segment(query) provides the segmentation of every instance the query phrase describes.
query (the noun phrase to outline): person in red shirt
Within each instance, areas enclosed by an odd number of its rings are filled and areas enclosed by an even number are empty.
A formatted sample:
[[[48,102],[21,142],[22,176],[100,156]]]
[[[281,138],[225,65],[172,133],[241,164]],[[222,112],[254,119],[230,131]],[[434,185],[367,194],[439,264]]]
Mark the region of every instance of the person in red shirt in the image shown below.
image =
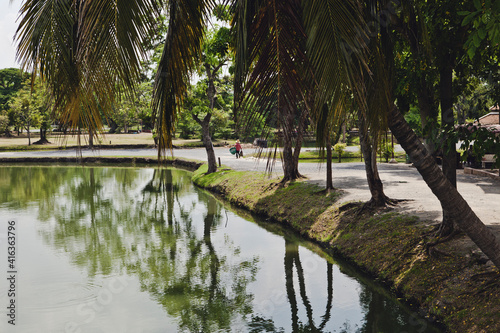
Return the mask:
[[[237,140],[235,145],[236,151],[236,158],[240,158],[238,157],[243,156],[242,152],[242,148],[239,140]]]

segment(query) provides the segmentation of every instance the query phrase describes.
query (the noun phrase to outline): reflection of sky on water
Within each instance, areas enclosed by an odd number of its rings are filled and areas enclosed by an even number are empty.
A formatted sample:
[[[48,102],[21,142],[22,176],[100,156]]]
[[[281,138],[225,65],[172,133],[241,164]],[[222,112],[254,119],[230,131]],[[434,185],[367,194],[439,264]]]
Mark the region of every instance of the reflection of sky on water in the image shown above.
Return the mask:
[[[33,207],[26,212],[0,210],[0,216],[16,216],[17,220],[18,260],[17,290],[16,301],[18,306],[16,324],[15,328],[7,324],[5,320],[0,320],[0,332],[80,332],[122,332],[166,332],[176,332],[176,326],[171,323],[163,310],[145,293],[140,292],[140,286],[136,278],[125,275],[99,276],[89,279],[86,272],[72,265],[65,251],[49,247],[41,241],[36,224],[37,209]],[[9,299],[3,291],[0,295],[0,304],[8,304]],[[6,272],[5,262],[0,260],[0,270]],[[3,278],[0,290],[6,290]],[[0,252],[2,258],[6,257],[3,247]],[[1,227],[5,226],[2,220]],[[110,286],[110,281],[115,281]]]

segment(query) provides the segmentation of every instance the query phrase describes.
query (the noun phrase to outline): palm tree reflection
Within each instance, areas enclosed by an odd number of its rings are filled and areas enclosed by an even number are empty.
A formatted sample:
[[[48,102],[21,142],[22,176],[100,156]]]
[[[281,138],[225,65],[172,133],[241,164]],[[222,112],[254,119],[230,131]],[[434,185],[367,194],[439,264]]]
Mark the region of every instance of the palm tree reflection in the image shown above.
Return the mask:
[[[257,258],[241,258],[239,249],[227,238],[222,245],[212,243],[213,230],[222,222],[222,206],[213,197],[202,192],[193,192],[188,173],[170,169],[155,169],[147,182],[142,181],[141,191],[137,192],[135,186],[141,182],[141,175],[132,169],[118,169],[116,174],[110,174],[104,169],[82,169],[79,176],[62,184],[66,199],[53,203],[51,210],[43,213],[54,218],[56,224],[46,223],[41,231],[43,238],[54,247],[67,249],[76,265],[87,268],[89,275],[125,272],[138,277],[143,291],[147,291],[166,311],[169,315],[177,318],[180,330],[192,332],[212,332],[231,329],[235,322],[244,322],[244,318],[252,312],[252,295],[247,290],[248,284],[255,280]],[[194,217],[202,210],[202,221],[195,221]],[[117,178],[126,179],[125,184],[115,185]]]
[[[297,243],[289,241],[285,237],[285,256],[284,260],[286,283],[286,290],[291,309],[292,328],[293,332],[322,332],[322,331],[330,319],[333,296],[333,267],[331,263],[327,263],[327,300],[325,313],[322,317],[321,323],[317,327],[314,322],[313,309],[307,296],[305,278],[299,254],[299,247]],[[294,272],[294,266],[297,273],[300,296],[306,311],[307,319],[307,324],[302,324],[299,320],[298,313],[298,309],[295,291],[293,274]]]

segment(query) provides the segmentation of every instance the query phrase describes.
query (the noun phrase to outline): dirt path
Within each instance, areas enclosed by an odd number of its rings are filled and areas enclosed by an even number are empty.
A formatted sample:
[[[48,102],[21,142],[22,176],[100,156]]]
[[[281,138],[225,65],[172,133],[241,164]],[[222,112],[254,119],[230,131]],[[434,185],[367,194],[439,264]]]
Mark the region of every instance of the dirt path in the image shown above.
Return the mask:
[[[384,191],[390,198],[410,200],[399,205],[395,210],[418,216],[425,220],[440,221],[442,217],[441,207],[439,202],[415,168],[408,164],[393,164],[379,163],[379,173],[384,185]],[[458,190],[483,222],[488,225],[500,225],[500,181],[495,180],[485,177],[464,174],[463,170],[457,170],[457,184]],[[345,201],[366,201],[370,199],[370,195],[363,163],[333,163],[333,181],[336,188],[342,189],[345,193],[343,199]],[[298,170],[307,177],[307,181],[322,186],[326,186],[326,165],[314,163],[301,163]],[[237,160],[221,151],[222,162],[235,169],[264,171],[266,163],[262,161],[258,163],[256,159],[248,158]],[[281,174],[281,162],[276,162],[274,175]]]

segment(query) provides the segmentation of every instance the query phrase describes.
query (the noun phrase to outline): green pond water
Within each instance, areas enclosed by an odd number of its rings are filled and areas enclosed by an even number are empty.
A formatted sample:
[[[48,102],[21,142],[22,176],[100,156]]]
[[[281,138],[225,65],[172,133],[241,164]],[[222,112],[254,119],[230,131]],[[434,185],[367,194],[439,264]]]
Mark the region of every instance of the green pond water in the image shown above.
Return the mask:
[[[274,224],[264,223],[231,208],[204,191],[192,186],[190,172],[173,169],[100,167],[4,167],[0,169],[0,289],[0,332],[287,332],[365,332],[410,333],[439,332],[433,325],[402,305],[381,288],[353,271],[348,265],[340,264],[312,244],[305,242]],[[9,257],[8,243],[15,242],[15,253]]]

